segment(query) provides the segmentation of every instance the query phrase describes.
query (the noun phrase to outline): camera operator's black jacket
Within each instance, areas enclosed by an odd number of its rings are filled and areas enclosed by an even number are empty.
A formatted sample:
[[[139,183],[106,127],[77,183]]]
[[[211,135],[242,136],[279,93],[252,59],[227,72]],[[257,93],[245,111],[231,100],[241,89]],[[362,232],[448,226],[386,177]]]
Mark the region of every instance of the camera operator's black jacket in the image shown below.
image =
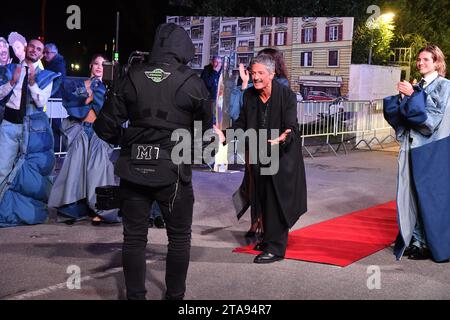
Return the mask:
[[[212,128],[212,120],[211,111],[208,101],[208,91],[199,76],[190,68],[185,65],[194,58],[195,51],[191,40],[184,29],[174,24],[164,24],[158,28],[153,49],[149,62],[132,66],[127,75],[120,79],[115,91],[110,93],[103,109],[94,125],[94,130],[100,138],[112,144],[120,145],[122,149],[120,157],[116,165],[116,174],[123,179],[138,184],[156,187],[167,185],[173,183],[174,176],[181,174],[181,179],[189,183],[192,175],[189,164],[178,167],[174,165],[170,159],[170,154],[176,142],[171,141],[172,132],[178,129],[186,129],[193,132],[194,121],[202,121],[204,131]],[[161,149],[161,160],[158,165],[154,163],[149,166],[137,163],[131,157],[133,146],[137,145],[158,145]],[[121,126],[128,121],[130,121],[127,130]]]

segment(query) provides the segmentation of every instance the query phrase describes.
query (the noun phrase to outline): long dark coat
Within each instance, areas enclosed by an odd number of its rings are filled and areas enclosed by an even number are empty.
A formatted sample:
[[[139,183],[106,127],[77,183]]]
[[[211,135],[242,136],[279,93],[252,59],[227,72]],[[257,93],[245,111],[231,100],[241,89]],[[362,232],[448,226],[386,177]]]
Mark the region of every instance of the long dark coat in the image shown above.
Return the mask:
[[[302,152],[301,140],[297,118],[297,105],[296,96],[291,89],[280,84],[276,81],[273,81],[272,94],[268,114],[268,129],[278,129],[282,133],[289,129],[292,130],[285,143],[280,146],[280,165],[278,173],[272,176],[278,202],[289,228],[292,228],[298,220],[307,210],[307,191],[305,170]],[[246,171],[243,184],[233,197],[239,220],[250,206],[252,208],[252,218],[256,212],[256,189],[255,184],[258,180],[257,173],[257,165],[246,165]],[[242,129],[246,131],[251,129],[258,130],[258,114],[257,110],[259,95],[255,88],[249,88],[244,96],[244,104],[239,119],[235,122],[233,129]]]

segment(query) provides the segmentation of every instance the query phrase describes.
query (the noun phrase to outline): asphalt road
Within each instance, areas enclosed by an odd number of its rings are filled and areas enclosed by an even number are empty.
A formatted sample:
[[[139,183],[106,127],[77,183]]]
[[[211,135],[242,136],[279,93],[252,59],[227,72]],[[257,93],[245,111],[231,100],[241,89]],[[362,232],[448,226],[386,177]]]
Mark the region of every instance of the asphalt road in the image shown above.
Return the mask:
[[[254,265],[252,256],[231,253],[233,249],[246,243],[244,236],[249,226],[249,215],[237,222],[230,197],[240,184],[243,176],[242,172],[215,174],[198,169],[194,174],[194,184],[196,196],[194,219],[191,263],[188,276],[186,300],[256,300],[395,300],[423,299],[438,300],[450,298],[450,264],[436,264],[431,261],[395,261],[392,248],[388,248],[345,268],[288,260],[269,265]],[[122,234],[121,225],[93,227],[87,221],[71,226],[56,224],[52,218],[50,224],[0,230],[0,299],[15,300],[115,300],[125,298],[124,283],[121,267],[121,248]],[[395,199],[396,185],[396,154],[392,152],[369,152],[360,151],[336,157],[327,154],[314,159],[306,159],[309,194],[309,213],[300,220],[294,229],[298,229],[348,213],[381,204]],[[164,230],[151,229],[149,237],[147,287],[149,300],[160,300],[164,292],[164,272],[167,239]],[[380,270],[380,286],[376,289],[367,287],[373,265]],[[78,271],[81,277],[80,287],[69,277]]]

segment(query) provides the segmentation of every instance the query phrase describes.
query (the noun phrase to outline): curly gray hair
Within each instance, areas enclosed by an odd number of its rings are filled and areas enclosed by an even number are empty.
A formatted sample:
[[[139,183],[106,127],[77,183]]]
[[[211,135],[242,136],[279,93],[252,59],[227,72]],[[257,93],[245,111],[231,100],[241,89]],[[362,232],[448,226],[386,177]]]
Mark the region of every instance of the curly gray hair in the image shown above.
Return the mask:
[[[266,54],[262,54],[258,56],[254,58],[253,58],[250,64],[250,68],[253,68],[251,67],[256,64],[260,64],[265,65],[269,73],[275,73],[276,64],[275,61],[271,55]]]

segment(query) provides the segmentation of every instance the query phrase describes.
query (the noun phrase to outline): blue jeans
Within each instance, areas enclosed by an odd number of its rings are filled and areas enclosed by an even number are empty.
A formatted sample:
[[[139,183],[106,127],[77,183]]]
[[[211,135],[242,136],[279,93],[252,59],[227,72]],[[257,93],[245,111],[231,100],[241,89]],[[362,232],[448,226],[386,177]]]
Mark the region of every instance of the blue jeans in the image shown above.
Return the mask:
[[[3,185],[12,171],[20,153],[21,148],[23,144],[23,134],[24,124],[14,124],[4,120],[3,121],[0,126],[0,190],[3,189]]]
[[[156,201],[154,201],[152,205],[150,214],[150,218],[155,219],[162,216],[160,207]]]

